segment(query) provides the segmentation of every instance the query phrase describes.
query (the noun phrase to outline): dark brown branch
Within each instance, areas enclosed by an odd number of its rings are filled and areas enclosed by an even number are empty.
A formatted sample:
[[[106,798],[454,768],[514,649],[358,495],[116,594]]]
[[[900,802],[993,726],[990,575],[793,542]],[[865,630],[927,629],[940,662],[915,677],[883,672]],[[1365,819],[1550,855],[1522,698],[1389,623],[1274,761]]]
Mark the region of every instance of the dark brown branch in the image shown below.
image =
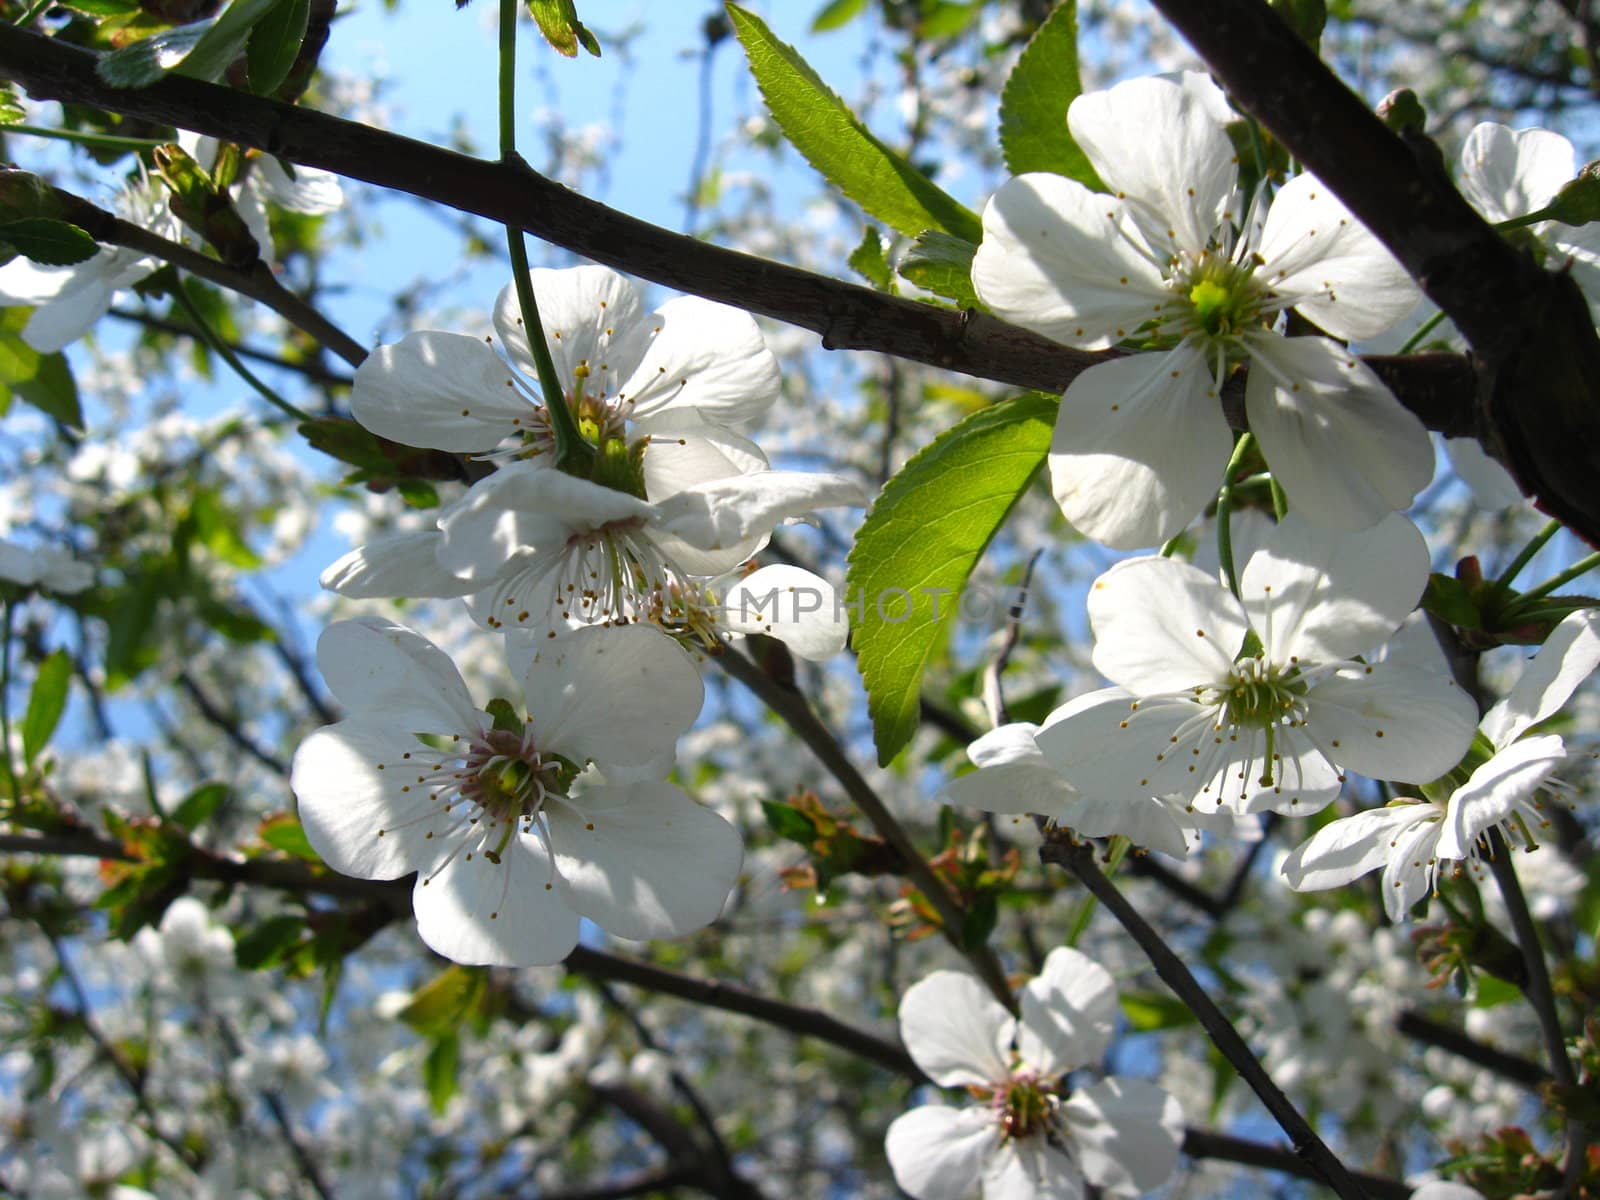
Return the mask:
[[[1600,471],[1600,347],[1584,295],[1567,273],[1542,271],[1529,254],[1504,241],[1454,188],[1431,141],[1395,135],[1262,0],[1155,0],[1156,6],[1196,49],[1237,104],[1267,127],[1297,159],[1322,179],[1395,255],[1433,301],[1451,317],[1473,347],[1480,373],[1478,434],[1488,450],[1504,461],[1541,506],[1593,543],[1600,544],[1600,500],[1591,483]]]
[[[1396,1022],[1397,1031],[1420,1042],[1440,1048],[1485,1068],[1513,1082],[1536,1089],[1551,1079],[1549,1071],[1536,1063],[1485,1044],[1459,1029],[1433,1020],[1413,1010],[1402,1011]]]
[[[1208,1130],[1186,1127],[1182,1151],[1193,1158],[1223,1160],[1280,1172],[1298,1177],[1316,1180],[1321,1178],[1296,1152],[1286,1147],[1268,1145]],[[1409,1200],[1414,1190],[1402,1181],[1353,1171],[1352,1176],[1373,1200]]]
[[[696,240],[627,216],[567,189],[522,164],[485,161],[339,118],[175,76],[137,91],[108,88],[94,75],[92,53],[8,27],[0,29],[0,77],[14,80],[35,96],[82,103],[200,132],[508,224],[602,263],[670,287],[723,301],[816,332],[826,348],[877,351],[1021,388],[1061,393],[1078,374],[1113,354],[1075,351],[980,312],[939,309]],[[1462,356],[1434,355],[1392,361],[1380,371],[1401,400],[1432,427],[1459,434],[1473,430],[1474,369]],[[1225,404],[1236,423],[1242,406]]]

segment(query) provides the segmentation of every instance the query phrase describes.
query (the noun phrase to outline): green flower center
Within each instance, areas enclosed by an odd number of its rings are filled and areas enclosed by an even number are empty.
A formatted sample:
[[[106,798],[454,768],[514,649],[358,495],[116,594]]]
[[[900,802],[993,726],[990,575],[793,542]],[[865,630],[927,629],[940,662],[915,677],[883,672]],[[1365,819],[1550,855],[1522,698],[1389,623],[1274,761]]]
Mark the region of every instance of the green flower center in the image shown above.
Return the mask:
[[[1020,1075],[1012,1078],[1001,1093],[996,1096],[996,1106],[1000,1111],[1000,1122],[1004,1137],[1011,1139],[1026,1138],[1044,1130],[1049,1123],[1052,1110],[1050,1095],[1045,1091],[1037,1077],[1030,1075]]]
[[[1266,729],[1292,718],[1297,704],[1308,688],[1295,671],[1283,672],[1257,656],[1238,661],[1228,687],[1219,699],[1225,710],[1227,722],[1232,725]]]
[[[1266,321],[1261,287],[1253,277],[1254,261],[1239,264],[1216,256],[1208,251],[1178,263],[1169,283],[1184,300],[1186,309],[1181,324],[1190,336],[1198,335],[1208,340],[1229,340]]]

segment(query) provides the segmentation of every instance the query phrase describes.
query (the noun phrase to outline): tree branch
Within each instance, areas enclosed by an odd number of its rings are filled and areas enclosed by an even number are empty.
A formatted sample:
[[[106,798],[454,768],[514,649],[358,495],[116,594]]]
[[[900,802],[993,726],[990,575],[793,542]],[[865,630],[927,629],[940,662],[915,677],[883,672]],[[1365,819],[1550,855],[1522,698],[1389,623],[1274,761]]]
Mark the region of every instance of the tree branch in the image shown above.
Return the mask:
[[[174,75],[143,89],[112,89],[97,80],[92,52],[6,26],[0,29],[0,78],[15,80],[35,96],[86,104],[192,130],[479,215],[659,284],[732,304],[820,334],[825,348],[880,352],[1020,388],[1061,393],[1078,374],[1118,352],[1079,352],[975,310],[958,311],[903,299],[710,244],[640,221],[564,188],[515,160],[500,163],[480,159],[335,117]],[[1474,367],[1459,354],[1368,358],[1398,398],[1431,428],[1462,437],[1476,431]],[[1242,425],[1242,383],[1224,390],[1224,407],[1234,425]]]

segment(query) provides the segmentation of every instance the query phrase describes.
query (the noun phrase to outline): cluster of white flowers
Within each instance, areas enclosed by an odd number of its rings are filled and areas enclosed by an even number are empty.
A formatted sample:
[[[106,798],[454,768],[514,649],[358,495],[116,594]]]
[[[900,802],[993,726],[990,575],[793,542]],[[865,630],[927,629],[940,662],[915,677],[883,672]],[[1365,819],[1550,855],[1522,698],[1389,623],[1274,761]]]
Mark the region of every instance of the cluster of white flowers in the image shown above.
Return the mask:
[[[483,630],[505,634],[505,660],[522,685],[518,698],[476,706],[450,657],[414,631],[376,618],[342,622],[326,630],[317,649],[322,673],[349,716],[309,737],[296,754],[292,781],[310,843],[337,870],[372,879],[417,874],[414,904],[422,939],[456,962],[524,965],[559,961],[577,944],[580,916],[633,940],[681,935],[716,918],[739,871],[743,850],[735,827],[667,781],[677,742],[700,713],[704,689],[689,649],[717,648],[726,634],[770,632],[804,657],[823,659],[843,648],[846,627],[836,608],[782,597],[832,597],[825,580],[786,565],[739,572],[779,522],[866,497],[848,477],[775,470],[745,432],[778,397],[778,366],[750,315],[696,298],[679,298],[648,314],[630,283],[603,267],[533,271],[531,282],[562,396],[542,398],[515,288],[507,286],[493,311],[497,339],[428,330],[377,350],[356,373],[352,413],[368,431],[406,445],[474,456],[495,469],[438,512],[433,528],[384,536],[355,549],[324,572],[323,585],[348,597],[463,597]],[[562,463],[561,420],[546,403],[563,403],[589,454],[580,470]]]

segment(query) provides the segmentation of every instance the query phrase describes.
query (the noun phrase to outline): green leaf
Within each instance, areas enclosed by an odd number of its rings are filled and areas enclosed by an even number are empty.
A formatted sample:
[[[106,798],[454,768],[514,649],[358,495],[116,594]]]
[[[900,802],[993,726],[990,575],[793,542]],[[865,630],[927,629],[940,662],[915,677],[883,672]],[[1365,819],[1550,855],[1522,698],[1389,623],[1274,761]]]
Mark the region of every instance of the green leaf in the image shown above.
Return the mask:
[[[778,837],[810,847],[817,837],[817,832],[811,819],[792,805],[779,801],[763,799],[761,804],[769,825]]]
[[[321,862],[320,858],[307,840],[303,826],[294,818],[284,814],[264,821],[259,832],[263,842],[274,848],[306,861]]]
[[[777,125],[810,164],[868,213],[903,233],[913,236],[931,227],[975,242],[981,238],[981,223],[976,214],[949,196],[910,163],[874,137],[793,48],[777,39],[759,18],[730,2],[726,7],[758,84]]]
[[[573,0],[529,0],[529,9],[545,38],[552,47],[566,57],[576,57],[580,43],[591,56],[601,57],[599,42],[577,17]]]
[[[848,257],[848,265],[880,291],[892,291],[893,283],[892,274],[885,256],[884,243],[875,229],[869,227],[864,230],[862,241]]]
[[[897,269],[900,275],[917,286],[953,301],[965,308],[982,308],[971,282],[971,266],[977,247],[972,243],[935,230],[928,230],[923,232],[901,258]]]
[[[26,764],[31,766],[39,753],[48,743],[58,725],[65,708],[73,666],[70,654],[59,648],[46,658],[39,668],[32,687],[22,725],[23,756]]]
[[[0,84],[0,124],[12,124],[22,122],[26,116],[26,111],[21,105],[13,88],[10,84]]]
[[[928,660],[953,620],[959,593],[982,553],[1046,458],[1059,399],[1030,393],[974,413],[917,453],[885,487],[862,526],[849,556],[847,594],[860,598],[861,607],[853,635],[881,765],[887,765],[909,741],[919,724],[921,676]]]
[[[210,782],[195,788],[178,806],[172,814],[172,820],[192,833],[212,817],[226,800],[230,791],[228,785],[218,782]]]
[[[813,19],[810,28],[811,33],[827,32],[841,27],[861,14],[867,8],[867,0],[829,0]]]
[[[70,429],[81,431],[85,426],[77,389],[68,361],[62,352],[40,356],[33,378],[11,384],[13,390],[24,400]]]
[[[48,266],[67,266],[86,261],[98,251],[98,245],[87,231],[69,222],[35,217],[18,219],[0,224],[0,239],[34,262]]]
[[[271,95],[281,86],[298,57],[308,27],[310,0],[279,0],[250,30],[246,51],[247,63],[251,90],[262,95]]]
[[[261,560],[239,533],[237,515],[227,508],[215,491],[208,489],[196,490],[191,507],[197,542],[222,562],[243,569],[253,569],[261,565]]]
[[[423,1063],[424,1086],[429,1096],[431,1110],[436,1115],[441,1114],[457,1091],[460,1053],[460,1039],[455,1033],[449,1033],[435,1040]]]
[[[239,938],[235,945],[235,961],[240,968],[248,970],[264,969],[275,965],[284,959],[298,944],[306,925],[303,916],[284,914],[268,918]]]
[[[919,28],[922,37],[929,40],[959,36],[980,16],[983,6],[983,0],[973,0],[967,3],[956,3],[943,0],[930,8],[925,5]]]
[[[130,44],[101,57],[95,64],[96,75],[108,86],[121,88],[141,88],[153,83],[184,62],[210,29],[213,22],[208,20],[172,27]]]
[[[1067,121],[1067,108],[1082,91],[1078,65],[1076,0],[1063,0],[1034,34],[1001,90],[1000,138],[1006,166],[1014,176],[1029,172],[1051,172],[1071,178],[1098,192],[1105,189],[1089,160],[1071,136]]]
[[[402,1021],[425,1036],[442,1036],[460,1028],[482,1003],[488,982],[487,972],[481,968],[453,964],[416,991],[398,1015]]]
[[[75,11],[96,16],[119,16],[138,12],[141,6],[138,0],[55,0],[58,4]]]
[[[1176,1028],[1195,1024],[1196,1018],[1186,1005],[1170,994],[1154,992],[1121,992],[1117,999],[1133,1030],[1146,1032]]]
[[[993,932],[998,920],[998,898],[996,892],[985,892],[975,899],[963,918],[960,940],[963,948],[969,951],[976,951],[983,947]]]
[[[202,38],[173,70],[178,75],[215,82],[243,52],[254,28],[282,0],[233,0],[229,7],[218,16]]]

